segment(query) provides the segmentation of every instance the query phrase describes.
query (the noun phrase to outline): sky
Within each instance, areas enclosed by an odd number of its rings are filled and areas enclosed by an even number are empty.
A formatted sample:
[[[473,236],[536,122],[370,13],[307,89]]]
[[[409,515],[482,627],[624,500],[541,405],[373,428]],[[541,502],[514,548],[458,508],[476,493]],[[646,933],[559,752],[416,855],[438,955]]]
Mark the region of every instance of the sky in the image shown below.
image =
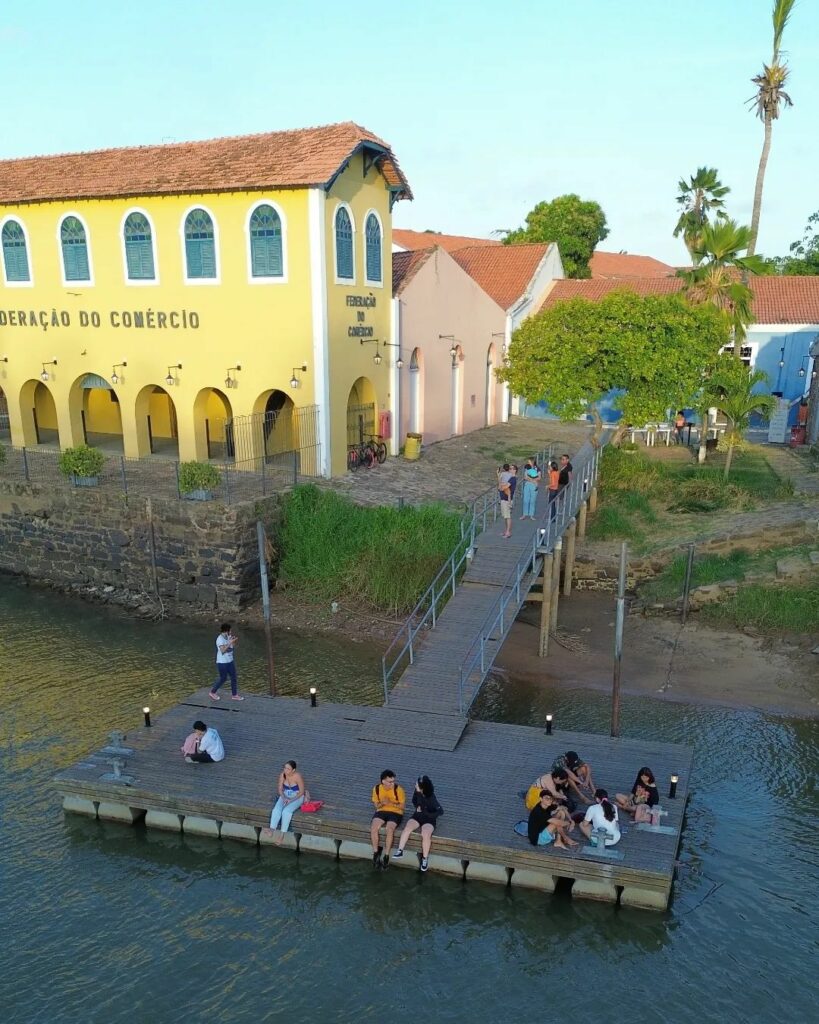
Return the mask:
[[[685,247],[672,236],[678,180],[702,165],[715,166],[730,189],[729,215],[748,224],[763,131],[744,103],[754,92],[750,79],[771,56],[771,0],[582,0],[486,0],[390,3],[282,0],[142,0],[137,4],[99,0],[0,0],[0,41],[4,87],[0,119],[0,154],[10,157],[224,136],[354,120],[390,142],[417,197],[395,207],[394,226],[480,236],[520,225],[535,203],[572,191],[602,204],[611,232],[600,248],[651,255],[676,265],[685,262]],[[819,202],[819,2],[799,0],[783,42],[792,71],[789,90],[795,105],[776,122],[766,181],[758,248],[763,255],[784,255]]]

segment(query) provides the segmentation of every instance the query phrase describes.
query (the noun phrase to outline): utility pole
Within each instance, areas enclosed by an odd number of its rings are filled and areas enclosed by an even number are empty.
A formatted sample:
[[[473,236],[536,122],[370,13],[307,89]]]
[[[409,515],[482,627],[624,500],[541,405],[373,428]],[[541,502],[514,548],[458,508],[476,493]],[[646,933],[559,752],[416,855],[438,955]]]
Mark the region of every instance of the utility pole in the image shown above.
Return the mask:
[[[619,737],[620,719],[620,695],[624,616],[624,607],[626,576],[626,565],[627,545],[623,541],[621,551],[616,610],[613,681],[612,698],[611,737]]]
[[[261,590],[263,607],[263,616],[269,679],[269,691],[271,696],[276,696],[276,686],[271,629],[271,617],[267,560],[266,551],[266,535],[263,523],[257,519],[257,537],[260,573]]]

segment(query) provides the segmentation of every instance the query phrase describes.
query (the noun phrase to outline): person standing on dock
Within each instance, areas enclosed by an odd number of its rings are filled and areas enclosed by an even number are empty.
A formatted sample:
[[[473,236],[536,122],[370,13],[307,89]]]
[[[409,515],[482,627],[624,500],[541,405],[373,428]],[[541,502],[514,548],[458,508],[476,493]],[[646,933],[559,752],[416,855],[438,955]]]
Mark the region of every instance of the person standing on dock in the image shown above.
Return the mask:
[[[387,869],[396,828],[402,823],[406,800],[405,791],[396,781],[395,772],[391,770],[385,770],[381,774],[379,783],[373,789],[371,798],[376,810],[371,825],[371,838],[373,853],[373,867]],[[381,827],[385,832],[383,859],[381,855],[382,847],[378,844]]]
[[[523,506],[521,520],[530,519],[535,521],[535,507],[541,474],[535,458],[528,458],[524,469],[523,492]]]
[[[218,675],[211,688],[209,695],[212,700],[221,700],[217,691],[229,677],[231,683],[232,699],[239,701],[245,699],[238,694],[238,689],[234,650],[238,639],[232,632],[231,624],[223,623],[220,628],[220,633],[216,639],[216,664]]]
[[[197,739],[196,750],[192,753],[185,756],[185,761],[189,763],[215,763],[223,760],[225,756],[223,743],[216,729],[209,727],[201,720],[196,720],[193,725],[193,731]]]
[[[548,466],[548,488],[550,515],[550,520],[555,520],[557,511],[557,501],[560,491],[560,486],[559,479],[560,475],[558,463],[552,459]]]
[[[512,481],[514,475],[509,464],[505,463],[498,470],[498,490],[501,516],[504,523],[504,532],[502,536],[506,538],[511,537],[511,523],[513,494]]]

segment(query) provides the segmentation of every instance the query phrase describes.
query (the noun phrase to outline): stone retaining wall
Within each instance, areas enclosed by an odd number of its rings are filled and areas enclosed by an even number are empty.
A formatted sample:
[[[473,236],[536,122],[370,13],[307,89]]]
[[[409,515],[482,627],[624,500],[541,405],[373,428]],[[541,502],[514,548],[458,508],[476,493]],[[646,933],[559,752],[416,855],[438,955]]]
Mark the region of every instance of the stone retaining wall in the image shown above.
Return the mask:
[[[0,571],[21,575],[36,581],[133,607],[146,606],[143,610],[159,610],[159,601],[184,613],[185,607],[227,612],[237,611],[258,592],[258,560],[255,521],[258,512],[268,523],[276,520],[280,502],[276,496],[259,501],[227,507],[213,503],[159,499],[130,499],[90,490],[67,493],[32,484],[0,483]]]

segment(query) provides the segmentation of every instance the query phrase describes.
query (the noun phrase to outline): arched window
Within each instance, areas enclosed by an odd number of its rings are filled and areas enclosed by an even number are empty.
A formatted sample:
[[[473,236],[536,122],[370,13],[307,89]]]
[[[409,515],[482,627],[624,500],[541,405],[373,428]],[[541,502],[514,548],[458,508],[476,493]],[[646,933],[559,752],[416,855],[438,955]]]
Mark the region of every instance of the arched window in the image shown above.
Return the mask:
[[[381,229],[378,219],[374,213],[370,213],[367,218],[365,228],[366,266],[366,278],[368,282],[381,284],[382,280],[381,237]]]
[[[184,225],[184,240],[187,278],[192,279],[216,279],[216,251],[213,221],[205,210],[198,208],[193,210],[187,215]]]
[[[8,220],[2,230],[2,244],[6,283],[21,282],[31,282],[25,234],[21,224],[14,220]]]
[[[155,273],[152,232],[150,224],[145,215],[140,212],[136,211],[129,214],[124,225],[124,237],[127,273],[128,280],[155,280]]]
[[[249,223],[251,276],[255,278],[284,277],[282,224],[280,216],[273,207],[263,203],[254,210]]]
[[[353,233],[351,220],[348,211],[343,207],[339,207],[336,214],[335,224],[336,260],[336,275],[338,279],[354,280]]]
[[[83,225],[77,217],[69,215],[63,219],[60,229],[60,241],[63,263],[64,277],[65,281],[90,282],[90,269],[86,234]]]

